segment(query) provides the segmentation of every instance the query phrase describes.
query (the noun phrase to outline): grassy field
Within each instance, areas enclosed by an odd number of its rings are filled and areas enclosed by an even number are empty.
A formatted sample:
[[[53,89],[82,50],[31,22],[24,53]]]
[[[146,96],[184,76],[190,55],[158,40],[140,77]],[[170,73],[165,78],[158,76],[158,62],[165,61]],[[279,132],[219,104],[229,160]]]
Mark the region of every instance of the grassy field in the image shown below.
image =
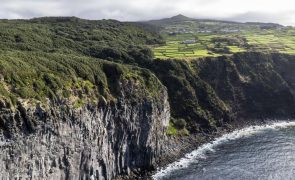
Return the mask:
[[[225,55],[229,55],[237,52],[250,51],[277,52],[285,53],[290,54],[295,54],[295,33],[293,29],[288,30],[278,30],[244,31],[236,33],[230,33],[226,34],[211,33],[210,34],[198,33],[195,34],[191,33],[171,35],[166,34],[162,35],[166,38],[166,45],[158,47],[153,48],[154,54],[156,58],[165,59],[171,58],[182,59],[187,59],[199,57],[213,57]],[[195,40],[195,42],[190,44],[183,43],[188,40]]]

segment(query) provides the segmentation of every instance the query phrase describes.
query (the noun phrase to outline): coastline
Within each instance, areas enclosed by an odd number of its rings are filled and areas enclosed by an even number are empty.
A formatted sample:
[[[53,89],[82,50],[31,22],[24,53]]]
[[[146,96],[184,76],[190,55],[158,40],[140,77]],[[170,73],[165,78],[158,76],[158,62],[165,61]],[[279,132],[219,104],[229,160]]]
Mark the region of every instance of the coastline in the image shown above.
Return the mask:
[[[159,169],[167,167],[170,163],[176,162],[183,158],[188,154],[191,153],[207,143],[213,142],[216,138],[220,138],[224,135],[247,128],[254,126],[264,126],[275,123],[286,122],[295,122],[289,119],[281,120],[266,119],[268,120],[257,119],[255,120],[242,120],[238,122],[236,121],[231,122],[231,124],[227,124],[223,126],[218,128],[215,132],[205,133],[192,134],[188,136],[169,136],[165,143],[164,148],[165,153],[157,159],[156,165],[153,169],[142,171],[134,171],[128,176],[119,176],[114,179],[121,180],[137,179],[148,180],[152,180],[154,175]]]

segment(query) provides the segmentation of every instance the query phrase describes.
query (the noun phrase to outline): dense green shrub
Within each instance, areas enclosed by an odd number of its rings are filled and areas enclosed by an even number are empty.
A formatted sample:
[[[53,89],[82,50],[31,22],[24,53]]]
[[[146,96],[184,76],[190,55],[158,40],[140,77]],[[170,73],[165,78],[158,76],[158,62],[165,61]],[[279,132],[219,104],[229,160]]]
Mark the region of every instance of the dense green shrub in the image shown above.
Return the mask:
[[[174,122],[175,127],[178,129],[184,129],[185,128],[187,124],[185,120],[183,119],[174,119],[173,124]]]
[[[140,26],[133,23],[124,23],[112,20],[92,21],[80,19],[72,17],[67,18],[59,17],[55,18],[40,18],[29,20],[12,20],[10,21],[0,20],[0,49],[28,51],[51,52],[71,54],[77,54],[99,58],[119,62],[126,62],[136,64],[139,59],[146,55],[150,57],[151,53],[145,46],[164,42],[163,39],[155,32],[145,26]],[[135,49],[139,53],[129,54],[129,52],[134,52]],[[130,49],[130,45],[135,48]]]

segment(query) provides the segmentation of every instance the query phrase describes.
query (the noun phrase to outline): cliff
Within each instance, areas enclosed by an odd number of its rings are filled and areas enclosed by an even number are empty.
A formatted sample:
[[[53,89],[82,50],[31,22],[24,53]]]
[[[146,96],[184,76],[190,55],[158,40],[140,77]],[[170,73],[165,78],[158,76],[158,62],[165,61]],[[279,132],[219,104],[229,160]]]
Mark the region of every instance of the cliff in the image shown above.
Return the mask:
[[[21,94],[8,86],[9,73],[3,75],[2,80],[3,87],[2,94],[0,120],[1,144],[1,161],[0,172],[1,178],[13,178],[17,177],[37,179],[111,179],[119,175],[127,175],[132,171],[143,171],[152,169],[158,160],[164,157],[170,158],[167,151],[172,154],[178,150],[185,151],[189,148],[177,147],[181,145],[185,146],[189,143],[180,143],[179,138],[173,142],[167,143],[167,126],[174,128],[179,132],[186,128],[193,145],[203,136],[199,133],[205,132],[209,135],[232,124],[244,125],[244,121],[250,122],[254,120],[262,122],[266,119],[286,119],[294,117],[295,96],[294,91],[295,84],[294,73],[295,64],[293,56],[278,54],[248,53],[240,53],[230,57],[209,58],[193,60],[189,62],[176,60],[155,60],[146,66],[149,70],[130,66],[88,59],[75,59],[74,62],[84,64],[86,69],[96,67],[90,74],[99,75],[101,81],[95,80],[93,86],[79,88],[74,85],[69,86],[69,96],[63,96],[59,89],[53,91],[52,99],[45,101],[42,95],[40,101],[33,101],[29,98],[22,98]],[[46,78],[40,79],[37,75],[29,81],[46,81]],[[17,101],[14,106],[11,97],[16,97]],[[101,94],[94,95],[96,87]],[[184,134],[177,132],[170,137]],[[40,75],[42,68],[36,70]],[[79,77],[81,73],[77,72],[75,76]],[[183,124],[179,127],[179,118]],[[172,117],[170,121],[170,105]],[[80,98],[73,101],[73,97]]]
[[[268,54],[256,52],[246,52],[227,57],[207,58],[192,60],[188,62],[177,60],[156,60],[151,67],[152,70],[167,88],[171,107],[171,111],[174,122],[172,125],[177,126],[180,118],[186,120],[186,127],[189,131],[194,133],[203,131],[208,132],[216,131],[218,128],[235,123],[243,125],[243,121],[252,121],[257,120],[262,122],[266,119],[289,119],[294,118],[295,112],[295,95],[294,80],[295,57],[291,55],[281,54]]]
[[[1,125],[2,129],[1,146],[1,158],[0,174],[1,178],[56,179],[110,179],[116,175],[124,173],[127,174],[132,170],[137,169],[149,169],[154,162],[156,157],[160,155],[162,149],[161,144],[165,139],[165,130],[170,117],[166,91],[161,91],[161,101],[142,99],[136,99],[132,102],[128,96],[134,96],[135,90],[129,87],[132,84],[126,84],[121,87],[121,95],[116,104],[108,104],[97,106],[87,106],[76,110],[62,105],[54,106],[47,110],[39,106],[33,107],[25,107],[20,103],[15,113],[5,109],[5,105],[2,103],[1,112]],[[9,132],[10,139],[2,136]]]
[[[111,179],[120,174],[127,174],[134,170],[139,171],[152,168],[156,159],[162,152],[162,143],[166,137],[166,131],[170,118],[170,109],[166,89],[153,73],[146,69],[139,68],[136,64],[142,61],[151,61],[152,53],[146,45],[159,44],[164,40],[156,33],[147,31],[133,23],[125,23],[113,20],[90,21],[72,17],[52,17],[28,20],[0,20],[0,146],[1,150],[0,159],[0,179]]]
[[[134,170],[140,171],[152,168],[156,159],[162,152],[162,143],[166,137],[165,133],[170,117],[170,111],[166,89],[150,72],[136,68],[131,71],[121,72],[118,65],[106,63],[102,69],[106,75],[112,97],[106,98],[101,97],[97,102],[88,102],[86,97],[81,97],[85,103],[78,105],[73,105],[63,97],[58,97],[45,103],[40,101],[36,102],[25,99],[18,98],[16,105],[13,108],[9,100],[1,100],[0,113],[0,179],[12,179],[16,178],[29,179],[111,179],[119,174],[128,174]],[[136,72],[142,75],[147,81],[136,76]],[[157,90],[154,94],[150,88]]]
[[[232,125],[236,127],[256,121],[262,122],[266,119],[282,119],[295,118],[295,57],[291,55],[272,53],[268,54],[255,52],[248,52],[214,58],[204,58],[192,60],[154,59],[151,50],[146,46],[164,43],[157,33],[145,31],[145,26],[132,23],[123,23],[111,20],[93,21],[62,17],[60,18],[44,18],[29,20],[0,21],[0,156],[0,179],[26,178],[31,179],[112,179],[120,175],[128,175],[132,171],[139,172],[153,169],[159,161],[169,158],[173,154],[171,161],[179,154],[197,147],[200,142],[221,130],[225,130]],[[188,137],[183,141],[183,136]]]
[[[225,103],[228,108],[230,113],[234,115],[235,119],[239,118],[248,119],[280,119],[293,118],[295,114],[295,91],[294,80],[295,57],[290,55],[278,54],[250,53],[240,53],[242,54],[237,54],[230,58],[221,58],[214,60],[204,60],[200,62],[196,62],[199,67],[199,76],[213,88],[219,98]]]

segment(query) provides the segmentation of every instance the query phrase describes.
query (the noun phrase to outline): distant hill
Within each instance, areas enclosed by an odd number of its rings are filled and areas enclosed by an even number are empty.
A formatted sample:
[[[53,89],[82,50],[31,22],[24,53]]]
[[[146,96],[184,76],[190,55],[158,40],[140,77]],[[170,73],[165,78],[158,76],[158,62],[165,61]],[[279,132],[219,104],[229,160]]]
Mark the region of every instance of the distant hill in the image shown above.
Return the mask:
[[[207,19],[197,19],[188,17],[181,14],[178,15],[174,16],[173,16],[169,18],[165,18],[157,20],[153,20],[147,21],[144,22],[149,24],[153,24],[157,25],[155,24],[161,25],[165,24],[174,23],[178,22],[178,23],[186,21],[204,22],[223,22],[232,23],[236,23],[238,22],[226,21],[217,20]]]
[[[168,18],[165,18],[157,20],[153,20],[141,22],[144,23],[153,25],[162,26],[163,26],[176,23],[182,23],[180,22],[195,20],[195,19],[187,17],[181,14]]]
[[[167,32],[171,31],[172,32],[180,30],[180,29],[185,31],[186,32],[206,31],[219,31],[226,28],[232,30],[238,30],[245,29],[247,30],[255,28],[274,29],[283,27],[282,25],[273,23],[268,23],[250,22],[244,23],[240,22],[228,21],[221,20],[205,19],[197,19],[188,17],[181,14],[171,17],[157,20],[153,20],[142,22],[141,23],[147,24],[160,27],[166,31]]]
[[[166,18],[158,20],[152,20],[148,22],[152,24],[163,23],[168,23],[179,22],[186,21],[195,20],[195,19],[187,17],[181,14],[168,18]]]

